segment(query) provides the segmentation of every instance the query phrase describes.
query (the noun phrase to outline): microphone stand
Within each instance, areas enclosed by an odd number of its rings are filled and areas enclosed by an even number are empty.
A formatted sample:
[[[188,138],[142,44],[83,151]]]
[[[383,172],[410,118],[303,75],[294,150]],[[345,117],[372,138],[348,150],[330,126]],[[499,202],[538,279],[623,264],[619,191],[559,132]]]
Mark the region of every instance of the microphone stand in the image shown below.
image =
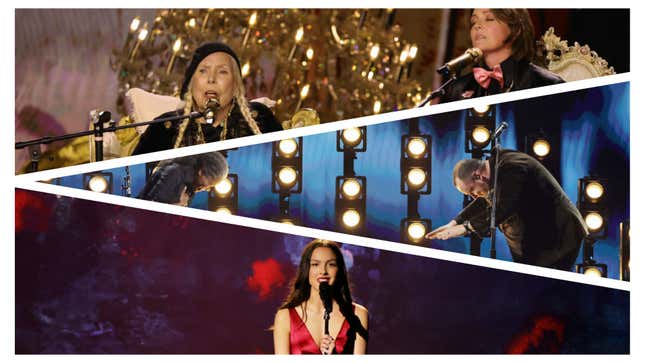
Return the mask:
[[[495,221],[496,215],[497,189],[498,172],[499,162],[499,151],[501,147],[498,145],[500,144],[499,139],[501,136],[502,132],[499,132],[499,134],[495,135],[493,139],[493,147],[495,150],[495,159],[493,184],[493,188],[490,193],[491,195],[491,201],[492,205],[491,212],[490,227],[489,227],[491,235],[490,258],[496,259],[496,225]]]
[[[118,130],[159,123],[176,121],[188,118],[196,118],[204,116],[199,112],[192,112],[187,115],[181,115],[173,116],[147,121],[118,126],[114,125],[105,128],[103,123],[111,121],[111,115],[109,111],[102,111],[93,123],[95,129],[91,130],[51,137],[47,137],[21,142],[15,143],[15,149],[21,149],[32,145],[47,144],[54,142],[85,136],[95,135],[96,161],[103,161],[103,134],[106,132],[114,132]],[[37,171],[37,167],[32,167],[33,171]]]
[[[456,81],[457,77],[455,72],[450,72],[452,73],[449,73],[450,78],[445,82],[436,90],[432,91],[430,95],[415,107],[420,108],[424,106],[429,102],[435,98],[441,96],[445,95],[445,88]]]

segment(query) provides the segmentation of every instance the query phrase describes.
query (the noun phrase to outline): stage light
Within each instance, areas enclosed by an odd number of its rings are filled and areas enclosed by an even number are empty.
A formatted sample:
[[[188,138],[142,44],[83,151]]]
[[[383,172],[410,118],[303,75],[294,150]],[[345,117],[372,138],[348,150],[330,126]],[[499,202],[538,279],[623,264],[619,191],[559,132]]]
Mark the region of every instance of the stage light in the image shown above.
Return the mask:
[[[107,180],[102,176],[100,175],[96,175],[91,177],[88,183],[89,190],[96,192],[103,193],[107,190],[108,184]]]
[[[472,138],[475,143],[482,146],[486,145],[490,140],[491,134],[489,130],[485,127],[481,126],[478,126],[473,129],[472,134]]]
[[[603,185],[596,181],[591,181],[593,182],[588,183],[585,188],[585,193],[587,197],[593,201],[593,200],[597,200],[601,198],[604,194],[604,190]]]
[[[585,222],[590,231],[594,232],[599,230],[603,227],[604,223],[603,217],[598,213],[596,212],[589,212],[585,217]]]
[[[83,184],[85,189],[95,192],[111,194],[113,185],[113,174],[109,172],[94,172],[92,173],[83,174]]]
[[[349,228],[353,228],[357,226],[358,226],[361,221],[361,216],[356,210],[350,209],[345,211],[344,211],[342,215],[342,221],[345,226]]]
[[[407,145],[407,154],[416,159],[421,157],[425,154],[427,147],[426,143],[422,138],[418,138],[414,137],[415,138],[410,138]]]
[[[412,240],[416,241],[420,240],[424,237],[426,233],[426,229],[424,225],[420,223],[416,222],[409,224],[407,230],[408,235]]]
[[[288,188],[294,186],[297,178],[297,174],[296,170],[291,167],[286,166],[280,169],[278,173],[278,178],[281,185]]]
[[[491,153],[493,142],[492,138],[496,125],[496,108],[486,105],[480,105],[475,108],[466,110],[465,129],[465,152],[472,154],[472,159],[482,159],[485,153]]]
[[[489,111],[490,107],[489,105],[485,104],[482,104],[475,106],[473,109],[477,114],[482,115],[486,114]]]
[[[342,184],[342,190],[343,196],[344,196],[348,199],[354,199],[358,196],[361,191],[361,185],[356,179],[350,178],[351,179],[346,179]]]
[[[227,177],[216,184],[213,188],[208,191],[208,210],[228,214],[236,214],[238,205],[238,178],[237,174],[231,173],[227,175]]]
[[[589,276],[593,278],[607,277],[607,271],[608,273],[607,265],[605,264],[598,263],[591,258],[587,258],[580,264],[576,264],[575,268],[577,273],[580,273]]]
[[[292,157],[296,152],[298,148],[298,146],[297,142],[293,139],[284,139],[286,140],[281,140],[278,145],[278,149],[279,149],[281,155],[285,157]]]
[[[353,147],[359,144],[361,140],[362,136],[360,129],[355,127],[351,127],[353,128],[349,128],[342,131],[342,139],[344,144],[348,146]]]
[[[426,180],[426,174],[422,169],[416,168],[412,168],[414,169],[409,170],[407,177],[408,184],[413,187],[418,188],[419,188],[425,184]]]
[[[401,220],[400,227],[400,241],[404,243],[411,243],[418,244],[424,241],[425,234],[431,229],[432,224],[431,220],[421,218],[417,215],[413,217],[407,217]]]
[[[216,184],[215,186],[215,190],[217,194],[223,197],[229,195],[232,190],[233,186],[233,185],[230,179],[226,178]]]
[[[602,277],[602,273],[598,267],[592,266],[593,267],[589,267],[584,270],[584,275],[586,275],[596,277]]]
[[[539,139],[535,141],[534,142],[532,148],[535,155],[541,158],[543,158],[547,156],[550,152],[550,145],[548,141],[544,139]]]

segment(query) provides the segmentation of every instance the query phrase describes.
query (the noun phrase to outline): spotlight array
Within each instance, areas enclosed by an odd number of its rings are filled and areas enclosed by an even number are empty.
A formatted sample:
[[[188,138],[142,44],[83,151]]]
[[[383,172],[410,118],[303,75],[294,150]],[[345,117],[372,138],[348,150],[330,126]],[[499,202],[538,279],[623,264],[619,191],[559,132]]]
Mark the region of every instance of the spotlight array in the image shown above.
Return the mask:
[[[272,192],[286,194],[300,193],[302,189],[302,137],[295,139],[286,139],[273,143],[272,162],[273,181],[272,186]]]
[[[358,152],[365,152],[367,148],[367,127],[351,127],[337,132],[336,143],[336,150],[343,153],[343,175],[336,177],[335,188],[335,204],[336,222],[339,229],[351,233],[359,234],[363,232],[365,227],[366,205],[366,193],[367,185],[365,176],[357,176],[354,167],[354,161]]]
[[[577,205],[589,230],[591,239],[596,240],[607,237],[607,199],[606,190],[607,180],[594,177],[585,177],[578,180],[578,201]]]
[[[429,182],[431,174],[431,157],[430,153],[431,143],[431,135],[403,135],[401,142],[401,158],[400,163],[401,167],[400,190],[402,194],[430,194],[431,190],[431,186]]]
[[[366,178],[363,176],[353,176],[336,176],[336,182],[335,207],[338,225],[343,229],[353,233],[357,233],[363,230],[365,225],[364,220],[366,209]]]
[[[409,135],[402,135],[401,141],[400,158],[400,193],[407,195],[407,212],[405,217],[400,221],[400,242],[418,244],[424,241],[425,234],[431,229],[432,222],[428,219],[421,218],[418,206],[421,194],[431,194],[431,153],[432,139],[430,135],[420,133],[419,120],[418,118],[408,120],[409,131]]]

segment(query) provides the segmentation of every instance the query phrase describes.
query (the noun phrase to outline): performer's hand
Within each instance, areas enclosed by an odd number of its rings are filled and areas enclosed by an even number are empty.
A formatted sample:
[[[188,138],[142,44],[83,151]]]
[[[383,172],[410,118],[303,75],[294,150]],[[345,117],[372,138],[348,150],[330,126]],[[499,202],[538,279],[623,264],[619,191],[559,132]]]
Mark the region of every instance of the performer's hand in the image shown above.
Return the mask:
[[[441,232],[449,228],[453,227],[457,225],[457,223],[455,220],[451,220],[449,223],[434,230],[426,234],[425,238],[428,239],[436,239],[436,235]]]
[[[321,341],[320,350],[323,355],[327,355],[332,354],[335,345],[334,343],[334,339],[329,335],[324,335]]]
[[[465,226],[460,224],[461,225],[452,226],[444,229],[438,232],[433,235],[432,239],[435,239],[444,240],[457,237],[462,236],[466,234],[466,230]],[[433,233],[431,231],[431,233],[429,235]]]

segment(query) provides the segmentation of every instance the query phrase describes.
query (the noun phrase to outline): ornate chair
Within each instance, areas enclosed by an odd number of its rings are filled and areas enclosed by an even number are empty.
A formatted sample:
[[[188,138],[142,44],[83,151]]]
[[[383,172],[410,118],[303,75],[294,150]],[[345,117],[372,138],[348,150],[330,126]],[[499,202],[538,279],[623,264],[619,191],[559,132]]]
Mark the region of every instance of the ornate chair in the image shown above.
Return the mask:
[[[614,68],[608,65],[607,61],[602,58],[587,45],[581,46],[578,42],[574,42],[574,46],[568,46],[568,42],[555,35],[554,28],[550,27],[542,37],[540,41],[545,58],[547,68],[551,71],[559,75],[568,82],[578,80],[615,74]]]

